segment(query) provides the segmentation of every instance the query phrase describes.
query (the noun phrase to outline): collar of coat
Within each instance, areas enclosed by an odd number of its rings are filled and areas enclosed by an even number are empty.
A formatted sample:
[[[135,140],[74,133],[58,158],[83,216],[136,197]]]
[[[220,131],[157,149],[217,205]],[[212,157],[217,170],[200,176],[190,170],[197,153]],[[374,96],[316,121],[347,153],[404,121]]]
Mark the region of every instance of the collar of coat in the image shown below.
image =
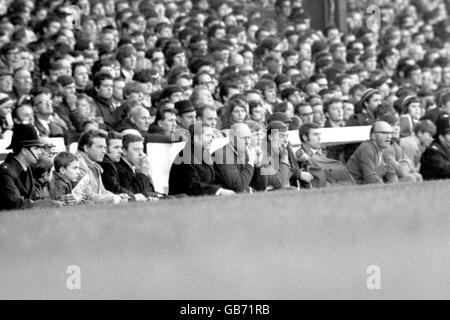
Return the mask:
[[[431,149],[440,153],[447,157],[450,157],[450,150],[448,149],[438,141],[434,141],[430,146]]]
[[[80,151],[77,152],[77,153],[85,162],[89,169],[90,169],[96,172],[100,175],[103,173],[103,170],[101,166],[97,163],[91,160],[86,152]]]
[[[60,173],[55,171],[53,174],[55,178],[55,180],[60,180],[64,182],[66,184],[71,186],[71,188],[73,184],[69,178],[63,174]]]

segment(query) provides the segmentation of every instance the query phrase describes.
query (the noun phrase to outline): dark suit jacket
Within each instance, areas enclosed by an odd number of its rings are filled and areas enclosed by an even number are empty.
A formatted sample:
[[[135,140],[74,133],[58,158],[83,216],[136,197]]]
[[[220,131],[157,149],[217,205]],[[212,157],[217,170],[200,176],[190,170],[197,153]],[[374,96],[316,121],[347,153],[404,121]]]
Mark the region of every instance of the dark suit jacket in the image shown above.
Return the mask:
[[[131,168],[122,158],[116,166],[118,171],[118,175],[120,186],[128,190],[134,194],[142,194],[147,197],[156,196],[154,192],[154,188],[152,183],[151,178],[144,174],[139,172],[133,172],[132,168]]]
[[[103,170],[102,176],[102,180],[104,185],[107,190],[115,194],[119,194],[123,193],[127,194],[134,199],[134,193],[127,188],[126,188],[121,185],[119,179],[119,173],[117,168],[115,164],[111,160],[108,155],[105,155],[102,163],[99,163]]]
[[[169,195],[186,194],[190,196],[215,195],[220,188],[220,185],[215,184],[215,172],[212,164],[205,163],[204,159],[195,158],[194,147],[192,143],[186,145],[185,149],[178,155],[178,158],[172,166],[170,171],[169,180]],[[190,159],[183,159],[183,155],[186,151],[191,153]]]
[[[422,175],[424,180],[429,180],[450,179],[450,151],[446,148],[438,141],[434,141],[425,151],[422,155],[421,160],[421,165],[420,172]]]
[[[431,120],[435,125],[438,119],[444,112],[441,111],[440,108],[435,108],[431,110],[430,110],[427,112],[425,114],[421,119],[422,120],[427,120],[425,119]]]
[[[34,180],[32,174],[31,167],[25,172],[20,164],[11,153],[10,153],[5,160],[0,166],[0,210],[22,209],[36,207],[49,207],[54,204],[48,200],[41,200],[33,202],[31,199],[34,187]]]
[[[97,96],[94,100],[95,110],[95,115],[98,117],[102,117],[104,122],[101,129],[104,129],[108,131],[113,131],[116,123],[116,120],[114,115],[114,111],[111,100],[101,98]]]

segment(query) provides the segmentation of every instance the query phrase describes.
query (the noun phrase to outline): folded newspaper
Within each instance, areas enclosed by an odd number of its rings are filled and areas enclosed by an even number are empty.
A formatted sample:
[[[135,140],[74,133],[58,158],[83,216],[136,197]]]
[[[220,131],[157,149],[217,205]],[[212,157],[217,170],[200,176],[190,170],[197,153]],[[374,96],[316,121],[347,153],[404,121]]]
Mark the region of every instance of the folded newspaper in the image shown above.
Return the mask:
[[[89,175],[85,175],[78,183],[74,188],[73,187],[72,193],[75,198],[77,203],[82,201],[83,197],[83,195],[87,192],[85,191],[89,188],[90,182],[90,180]]]

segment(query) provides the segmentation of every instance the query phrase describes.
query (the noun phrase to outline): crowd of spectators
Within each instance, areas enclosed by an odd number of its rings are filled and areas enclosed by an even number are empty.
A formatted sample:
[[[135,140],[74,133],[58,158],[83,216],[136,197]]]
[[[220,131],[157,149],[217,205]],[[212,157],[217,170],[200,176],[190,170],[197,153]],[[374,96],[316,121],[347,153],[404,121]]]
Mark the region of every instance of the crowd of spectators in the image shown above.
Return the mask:
[[[420,182],[424,180],[450,178],[450,33],[449,2],[442,0],[397,0],[347,1],[347,24],[344,31],[331,23],[322,30],[315,30],[301,0],[6,0],[0,2],[0,136],[10,140],[12,152],[0,167],[0,208],[7,209],[92,202],[152,201],[198,195],[228,195],[243,192],[257,192],[373,183]],[[145,146],[149,143],[173,143],[182,141],[187,144],[170,171],[168,195],[155,192],[148,168]],[[359,144],[320,146],[320,127],[371,126],[370,140]],[[55,154],[49,138],[62,136],[67,146],[77,141],[79,151]],[[229,136],[229,144],[211,154],[212,140]],[[290,145],[288,131],[298,131],[302,146],[296,150]]]

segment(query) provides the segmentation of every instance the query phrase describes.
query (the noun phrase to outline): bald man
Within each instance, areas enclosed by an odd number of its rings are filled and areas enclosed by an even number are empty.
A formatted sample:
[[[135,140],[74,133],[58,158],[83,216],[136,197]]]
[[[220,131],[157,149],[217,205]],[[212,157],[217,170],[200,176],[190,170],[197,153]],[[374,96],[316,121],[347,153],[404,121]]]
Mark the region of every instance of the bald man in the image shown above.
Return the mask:
[[[129,110],[127,114],[127,118],[120,122],[116,127],[116,131],[121,133],[125,131],[130,129],[138,131],[140,135],[144,137],[148,132],[148,130],[151,124],[153,119],[148,109],[140,105],[138,105],[133,107]]]
[[[252,137],[250,128],[245,123],[239,123],[233,125],[230,129],[230,143],[215,153],[214,162],[214,167],[216,175],[216,181],[225,188],[235,191],[237,193],[248,192],[252,190],[262,191],[266,189],[267,185],[267,176],[261,176],[260,171],[262,160],[262,150],[258,147],[253,148],[249,145]]]
[[[152,122],[152,118],[149,111],[145,108],[141,106],[135,106],[137,107],[133,107],[130,111],[130,122],[135,125],[135,126],[139,132],[143,133],[147,133],[150,126]]]
[[[389,163],[386,151],[391,142],[392,136],[392,128],[387,122],[381,121],[377,121],[372,126],[370,134],[370,140],[362,143],[356,150],[350,158],[346,166],[357,184],[393,183],[398,182],[398,178],[393,167]]]

